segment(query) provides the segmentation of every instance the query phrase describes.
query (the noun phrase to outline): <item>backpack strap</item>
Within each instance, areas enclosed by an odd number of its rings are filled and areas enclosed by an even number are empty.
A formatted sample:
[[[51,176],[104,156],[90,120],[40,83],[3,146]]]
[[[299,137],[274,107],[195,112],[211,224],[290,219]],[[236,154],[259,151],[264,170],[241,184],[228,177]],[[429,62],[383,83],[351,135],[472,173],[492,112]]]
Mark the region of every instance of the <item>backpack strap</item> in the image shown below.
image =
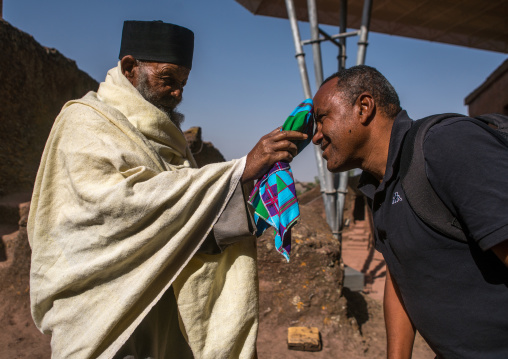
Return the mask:
[[[466,236],[462,230],[459,222],[441,200],[432,187],[427,177],[423,147],[425,136],[428,130],[434,125],[448,118],[457,117],[464,117],[464,115],[452,113],[447,113],[439,115],[430,116],[414,122],[406,135],[402,146],[402,150],[400,162],[400,171],[401,183],[407,199],[411,207],[421,220],[437,231],[449,237],[463,242],[467,242]]]
[[[430,116],[414,122],[404,139],[400,161],[400,174],[402,186],[409,204],[418,217],[432,228],[449,237],[467,243],[467,238],[461,227],[459,222],[441,200],[432,187],[427,177],[423,148],[423,144],[427,131],[434,125],[448,118],[459,117],[465,117],[464,115],[451,113]],[[497,114],[487,114],[473,118],[483,123],[483,127],[504,142],[508,146],[508,116]]]
[[[494,113],[490,114],[481,115],[474,118],[479,120],[486,124],[491,128],[497,129],[495,131],[490,131],[495,133],[499,137],[504,140],[504,142],[508,144],[508,116],[503,115]]]

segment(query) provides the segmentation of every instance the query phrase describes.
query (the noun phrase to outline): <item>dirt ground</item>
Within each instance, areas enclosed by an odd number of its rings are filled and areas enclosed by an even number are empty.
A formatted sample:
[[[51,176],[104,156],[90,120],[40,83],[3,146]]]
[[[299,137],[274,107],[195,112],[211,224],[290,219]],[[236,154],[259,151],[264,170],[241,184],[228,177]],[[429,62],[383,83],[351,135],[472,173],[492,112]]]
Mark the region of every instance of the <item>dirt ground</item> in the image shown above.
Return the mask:
[[[370,239],[367,218],[351,223],[344,232],[343,251],[344,263],[366,275],[366,286],[363,291],[353,292],[347,289],[339,290],[342,281],[341,272],[340,250],[337,240],[333,238],[324,218],[323,202],[317,188],[300,196],[301,219],[292,231],[293,247],[289,264],[274,248],[272,233],[267,233],[258,239],[258,261],[260,296],[260,324],[258,342],[258,355],[260,359],[303,358],[386,358],[385,345],[386,341],[381,300],[384,280],[384,261],[373,250]],[[0,329],[0,359],[25,358],[43,359],[50,358],[50,337],[42,334],[35,328],[30,314],[28,277],[30,250],[26,237],[26,220],[29,208],[27,201],[29,193],[12,197],[0,199],[0,235],[2,239],[0,250]],[[294,351],[287,348],[287,333],[290,326],[313,326],[320,330],[323,347],[319,352]],[[433,354],[421,337],[417,337],[413,359],[434,359]],[[346,214],[351,217],[351,211]]]
[[[50,357],[50,337],[40,333],[34,324],[30,313],[29,288],[30,249],[26,234],[26,224],[29,208],[30,193],[22,193],[0,199],[0,236],[2,240],[0,246],[0,359],[10,359],[25,358],[42,359]]]
[[[346,358],[350,359],[365,358],[386,358],[386,338],[382,305],[385,271],[385,265],[381,255],[373,249],[367,215],[353,223],[354,198],[349,197],[346,204],[345,218],[351,219],[351,224],[343,231],[343,259],[345,264],[365,274],[366,285],[363,291],[353,292],[345,288],[340,294],[340,250],[337,240],[333,238],[325,219],[323,203],[318,188],[299,196],[301,215],[300,221],[293,229],[293,247],[289,264],[273,247],[273,234],[265,233],[258,241],[258,266],[260,285],[260,327],[258,341],[258,350],[259,358],[295,358],[299,359],[316,358]],[[320,331],[323,349],[318,352],[308,352],[289,350],[287,346],[288,326],[317,327]],[[412,359],[433,359],[435,356],[423,339],[417,335]]]

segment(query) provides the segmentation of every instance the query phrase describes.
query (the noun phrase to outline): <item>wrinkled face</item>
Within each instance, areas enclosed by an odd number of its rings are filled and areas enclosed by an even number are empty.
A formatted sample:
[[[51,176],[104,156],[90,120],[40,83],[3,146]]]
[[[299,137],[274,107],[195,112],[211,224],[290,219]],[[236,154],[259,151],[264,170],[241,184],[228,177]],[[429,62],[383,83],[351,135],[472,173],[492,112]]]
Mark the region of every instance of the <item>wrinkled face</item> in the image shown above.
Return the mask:
[[[330,172],[340,172],[360,167],[361,162],[358,155],[358,151],[361,138],[361,127],[356,120],[356,107],[343,99],[341,94],[336,91],[337,79],[332,79],[323,85],[318,91],[313,99],[314,107],[314,114],[316,122],[316,130],[312,140],[314,144],[320,145],[323,152],[322,156],[327,160],[327,167]]]
[[[176,109],[177,105],[181,102],[182,98],[183,89],[187,82],[190,71],[188,68],[178,65],[168,63],[148,62],[141,62],[138,67],[133,82],[134,87],[139,91],[144,98],[155,106],[167,113],[171,113]]]

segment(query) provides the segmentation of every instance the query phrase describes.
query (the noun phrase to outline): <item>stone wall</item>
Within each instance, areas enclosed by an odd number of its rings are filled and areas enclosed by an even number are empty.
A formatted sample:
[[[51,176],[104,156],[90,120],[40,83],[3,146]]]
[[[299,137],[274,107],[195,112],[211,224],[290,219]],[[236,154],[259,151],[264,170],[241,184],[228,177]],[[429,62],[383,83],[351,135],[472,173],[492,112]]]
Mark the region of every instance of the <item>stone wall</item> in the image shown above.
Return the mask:
[[[185,131],[184,134],[186,139],[198,167],[202,167],[205,165],[213,163],[224,162],[225,159],[218,149],[214,147],[212,143],[208,142],[202,140],[202,131],[200,127],[192,127]]]
[[[75,62],[66,58],[56,50],[41,46],[32,36],[17,29],[0,18],[0,76],[2,83],[0,87],[0,196],[9,193],[31,191],[42,152],[51,127],[63,104],[71,99],[82,97],[87,91],[98,89],[98,83],[84,72],[78,69]]]

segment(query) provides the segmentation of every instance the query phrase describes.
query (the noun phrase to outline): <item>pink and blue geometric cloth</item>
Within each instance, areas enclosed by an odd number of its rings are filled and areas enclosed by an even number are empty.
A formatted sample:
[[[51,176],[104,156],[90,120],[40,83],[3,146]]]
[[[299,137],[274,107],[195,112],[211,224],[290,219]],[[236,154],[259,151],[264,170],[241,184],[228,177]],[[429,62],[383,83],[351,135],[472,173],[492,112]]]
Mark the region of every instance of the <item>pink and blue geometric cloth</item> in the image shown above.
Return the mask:
[[[291,228],[297,221],[300,215],[293,176],[291,169],[288,163],[282,162],[277,162],[262,178],[258,180],[254,188],[249,197],[249,203],[254,207],[255,211],[254,218],[256,223],[257,231],[256,235],[259,236],[269,227],[273,227],[275,236],[275,248],[289,261],[291,249]],[[310,143],[313,133],[313,106],[311,98],[299,104],[286,120],[281,130],[287,131],[290,130],[298,131],[308,134],[308,139],[301,141],[295,141],[299,153]]]

